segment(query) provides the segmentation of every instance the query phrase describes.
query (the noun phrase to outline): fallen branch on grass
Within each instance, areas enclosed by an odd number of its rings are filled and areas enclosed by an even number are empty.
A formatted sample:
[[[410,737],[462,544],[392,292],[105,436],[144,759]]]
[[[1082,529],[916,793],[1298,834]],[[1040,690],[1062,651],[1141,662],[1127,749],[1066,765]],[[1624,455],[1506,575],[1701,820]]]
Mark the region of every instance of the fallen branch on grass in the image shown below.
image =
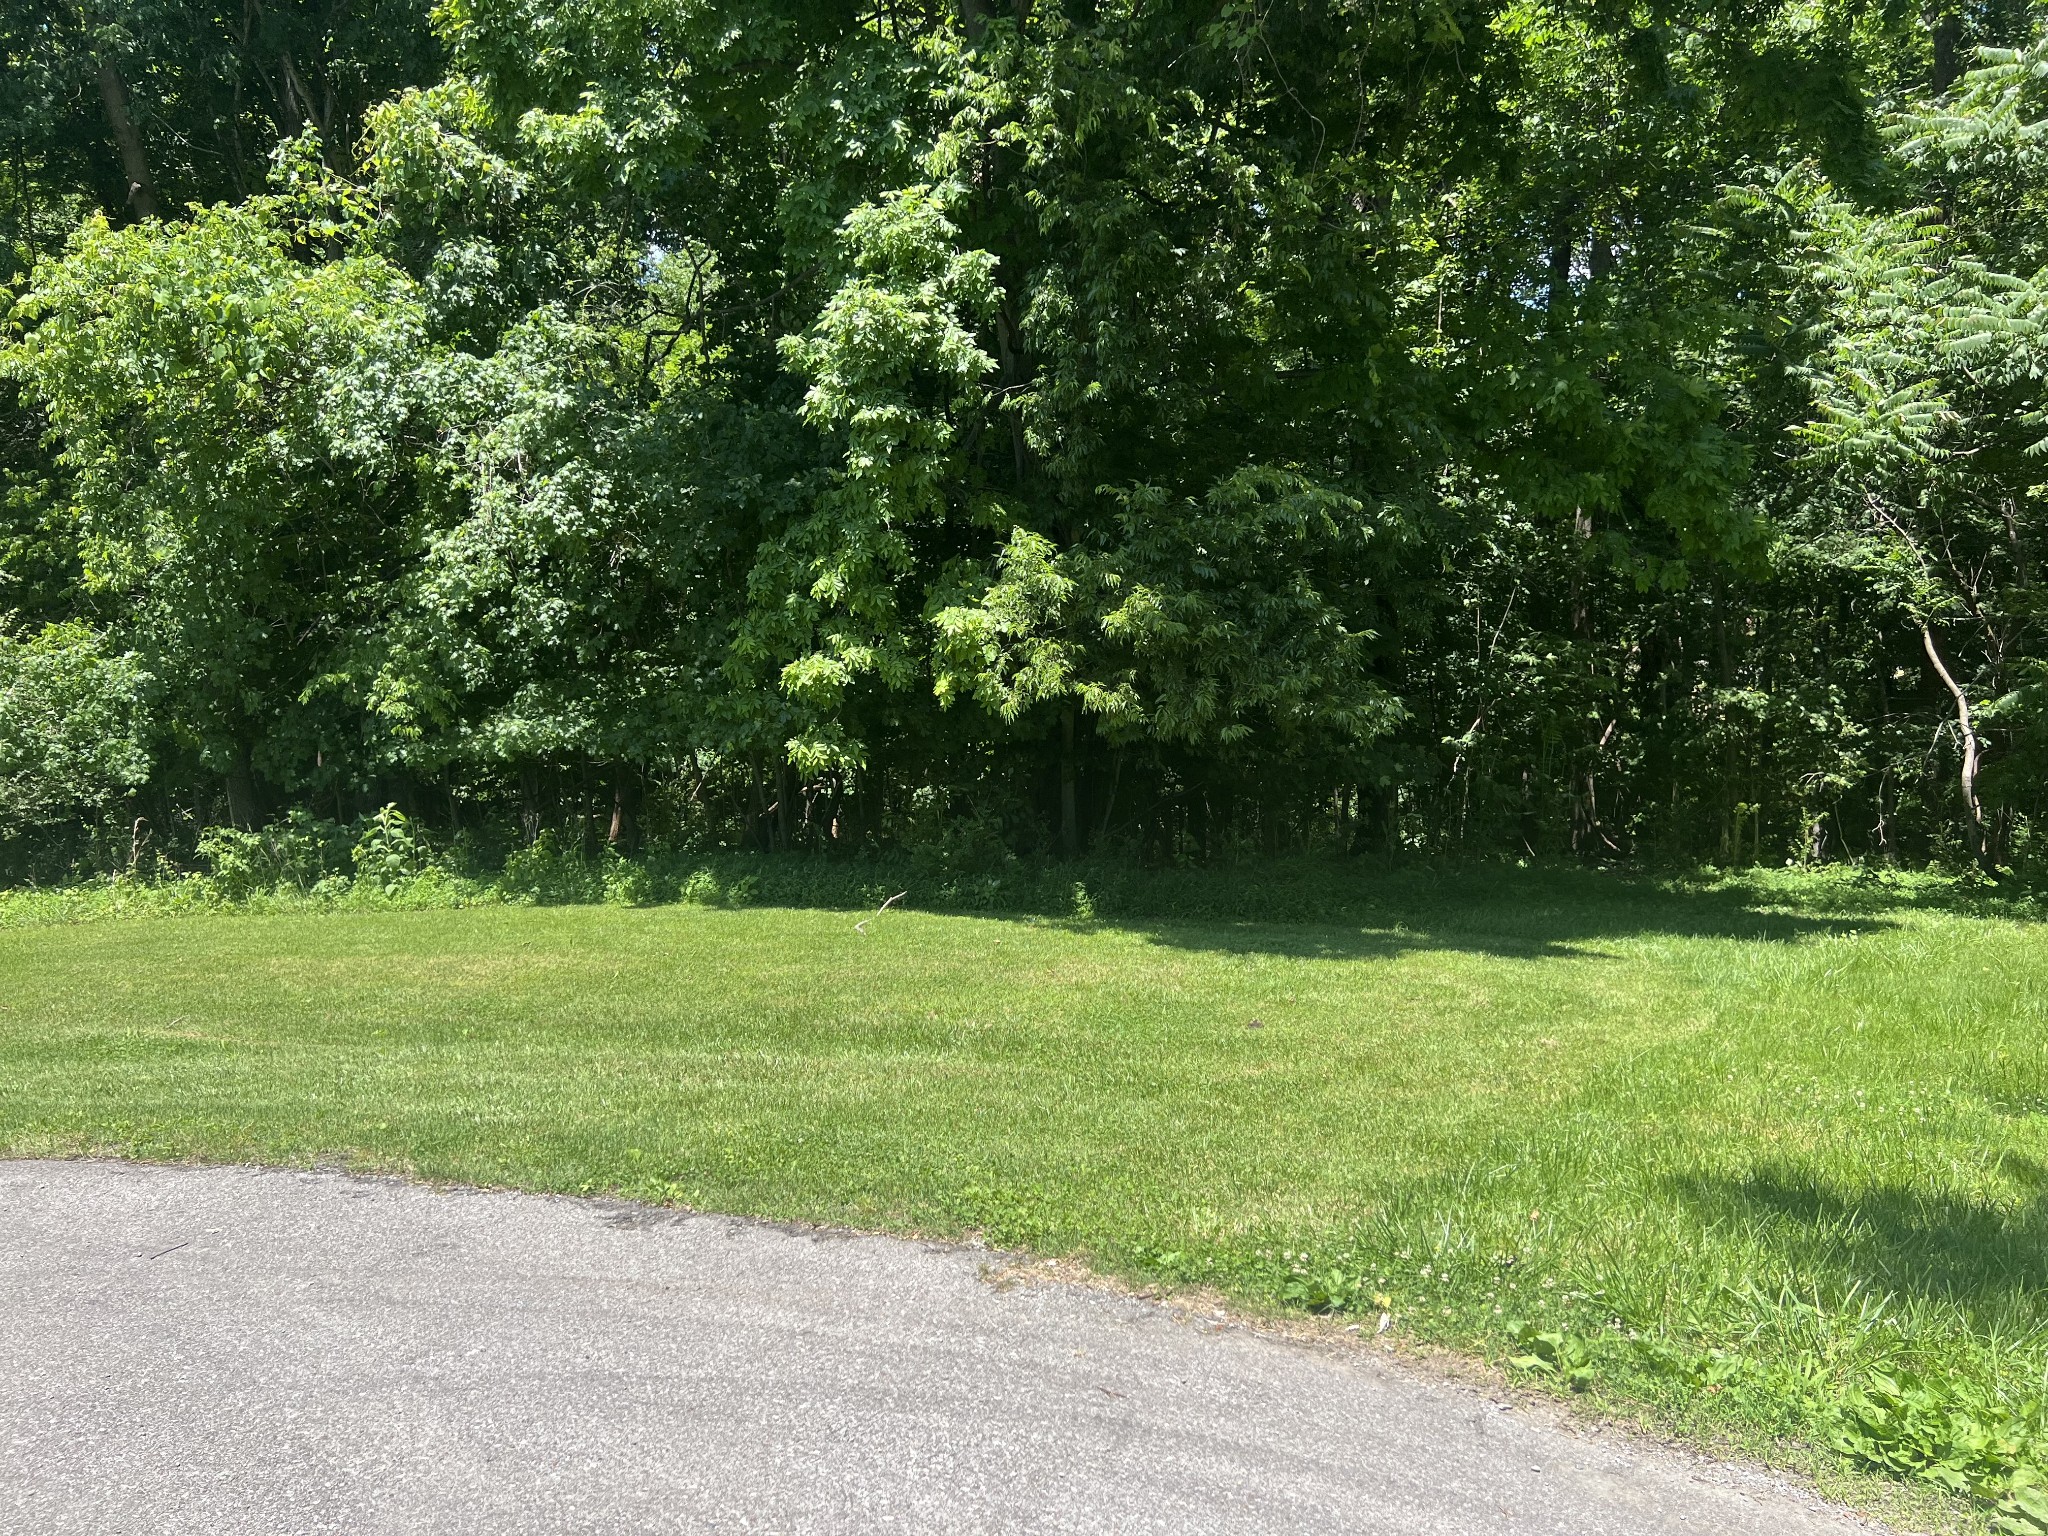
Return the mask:
[[[856,923],[856,930],[865,936],[868,923],[877,918],[891,906],[907,895],[907,891],[900,891],[886,900],[877,910],[873,917]]]

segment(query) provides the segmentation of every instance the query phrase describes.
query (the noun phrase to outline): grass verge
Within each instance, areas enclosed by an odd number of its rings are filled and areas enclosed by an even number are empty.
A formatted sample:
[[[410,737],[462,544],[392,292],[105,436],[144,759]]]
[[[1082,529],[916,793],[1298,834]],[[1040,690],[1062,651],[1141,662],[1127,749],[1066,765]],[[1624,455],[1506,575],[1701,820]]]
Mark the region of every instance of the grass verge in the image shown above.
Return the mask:
[[[765,1216],[947,1234],[1072,1256],[1139,1281],[1206,1286],[1255,1306],[1354,1314],[1365,1329],[1500,1360],[1519,1376],[1755,1451],[1786,1441],[1971,1500],[2001,1532],[2047,1532],[2048,1334],[2048,928],[1919,886],[1792,878],[1713,886],[1508,871],[1446,879],[1319,875],[1324,923],[1125,917],[974,916],[814,907],[447,907],[420,889],[340,912],[280,909],[64,925],[41,920],[120,910],[45,893],[0,904],[0,1153],[341,1163],[484,1184],[622,1195]]]

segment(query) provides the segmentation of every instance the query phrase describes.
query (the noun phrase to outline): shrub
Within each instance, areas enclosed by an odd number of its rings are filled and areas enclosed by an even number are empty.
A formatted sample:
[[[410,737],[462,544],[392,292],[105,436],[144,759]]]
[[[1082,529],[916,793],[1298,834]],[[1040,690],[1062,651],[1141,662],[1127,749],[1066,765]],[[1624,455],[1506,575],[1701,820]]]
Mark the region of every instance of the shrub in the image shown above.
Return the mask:
[[[199,837],[196,850],[208,869],[204,882],[207,895],[217,900],[240,901],[265,892],[291,888],[308,894],[330,888],[335,873],[345,866],[350,839],[348,830],[336,822],[316,818],[296,808],[285,819],[253,832],[227,827],[209,827]]]
[[[509,899],[545,905],[592,903],[605,899],[605,883],[602,869],[582,857],[578,851],[565,845],[554,831],[546,830],[530,845],[515,850],[507,857],[498,883],[501,891]]]
[[[395,893],[427,867],[430,851],[407,817],[394,805],[386,805],[369,820],[351,852],[358,886],[367,885],[388,894]]]
[[[111,654],[103,636],[82,623],[51,624],[27,640],[0,634],[0,836],[74,817],[99,815],[148,776],[151,761],[143,743],[147,727],[146,694],[151,680],[133,653]]]

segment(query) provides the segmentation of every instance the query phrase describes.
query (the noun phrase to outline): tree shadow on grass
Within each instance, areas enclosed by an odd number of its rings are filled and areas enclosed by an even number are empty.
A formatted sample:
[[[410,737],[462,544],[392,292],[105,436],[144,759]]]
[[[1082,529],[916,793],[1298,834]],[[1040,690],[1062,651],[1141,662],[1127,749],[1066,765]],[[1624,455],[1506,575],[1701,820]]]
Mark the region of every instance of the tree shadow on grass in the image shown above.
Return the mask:
[[[826,859],[797,855],[718,855],[646,862],[650,900],[704,899],[728,904],[871,912],[885,901],[934,913],[1009,919],[1050,919],[1138,933],[1165,946],[1200,950],[1313,958],[1375,959],[1420,950],[1450,950],[1529,959],[1598,953],[1603,942],[1654,937],[1719,939],[1788,944],[1886,929],[1902,907],[1952,904],[1876,882],[1833,879],[1801,892],[1765,881],[1677,879],[1573,865],[1386,868],[1360,859],[1296,857],[1201,868],[1149,868],[1111,860],[1012,861],[985,868],[948,868],[901,858]],[[603,898],[597,867],[568,858],[551,882],[519,887],[518,894],[538,904],[583,904]]]
[[[2038,1312],[2048,1305],[2048,1168],[2030,1158],[2008,1154],[2001,1167],[2025,1192],[2017,1204],[1996,1203],[1988,1198],[1889,1183],[1848,1191],[1792,1167],[1762,1167],[1740,1178],[1690,1177],[1677,1181],[1677,1192],[1707,1220],[1738,1227],[1758,1224],[1768,1245],[1787,1251],[1797,1274],[1845,1287],[1856,1282],[1880,1294],[1940,1300],[1974,1310],[1997,1309],[2022,1301]]]
[[[1310,958],[1381,959],[1417,951],[1453,951],[1523,959],[1600,955],[1603,943],[1649,938],[1713,939],[1784,944],[1880,932],[1898,925],[1878,912],[1812,914],[1785,910],[1740,887],[1701,887],[1587,871],[1553,870],[1493,870],[1460,875],[1370,877],[1328,889],[1326,915],[1308,915],[1292,900],[1280,920],[1107,921],[1107,925],[1139,930],[1156,943],[1178,948]],[[1243,903],[1256,911],[1256,891],[1247,891]]]

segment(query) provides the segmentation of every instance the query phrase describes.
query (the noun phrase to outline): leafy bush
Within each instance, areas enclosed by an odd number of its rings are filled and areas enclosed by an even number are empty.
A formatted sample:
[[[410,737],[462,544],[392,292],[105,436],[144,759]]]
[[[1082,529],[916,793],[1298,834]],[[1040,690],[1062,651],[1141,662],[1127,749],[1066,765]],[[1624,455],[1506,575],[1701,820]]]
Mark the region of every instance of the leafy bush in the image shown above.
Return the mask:
[[[678,899],[682,902],[694,905],[717,905],[724,899],[724,890],[716,874],[708,868],[699,868],[691,872],[679,886]]]
[[[661,899],[661,883],[647,863],[627,859],[609,848],[603,859],[601,876],[604,900],[613,905],[640,906],[652,905]]]
[[[102,635],[82,623],[51,624],[27,639],[0,634],[0,835],[73,817],[97,815],[148,776],[146,696],[152,680],[132,653],[113,653]]]
[[[408,818],[394,805],[386,805],[370,818],[352,851],[357,883],[391,894],[404,887],[427,867],[431,852]]]
[[[1337,1267],[1320,1266],[1313,1268],[1299,1267],[1281,1289],[1282,1300],[1312,1311],[1337,1313],[1363,1311],[1371,1307],[1384,1307],[1390,1304],[1385,1296],[1375,1294],[1370,1277]]]
[[[2044,1414],[2040,1400],[2002,1404],[1978,1386],[1958,1379],[1876,1374],[1839,1405],[1834,1449],[1863,1465],[1933,1483],[1995,1505],[1998,1531],[2031,1535],[2048,1531],[2048,1493],[2042,1473]]]
[[[209,896],[237,902],[264,893],[288,888],[312,894],[346,866],[350,837],[348,829],[333,821],[319,819],[296,807],[285,819],[254,832],[225,827],[208,828],[200,835],[196,851],[209,868],[205,881]]]
[[[543,905],[582,904],[603,901],[606,893],[603,869],[582,857],[550,828],[529,845],[515,850],[506,858],[498,885],[507,898]]]
[[[1593,1356],[1584,1340],[1558,1330],[1543,1330],[1531,1323],[1518,1321],[1509,1325],[1510,1336],[1522,1352],[1509,1358],[1509,1364],[1513,1369],[1553,1379],[1575,1391],[1585,1391],[1594,1381]]]

